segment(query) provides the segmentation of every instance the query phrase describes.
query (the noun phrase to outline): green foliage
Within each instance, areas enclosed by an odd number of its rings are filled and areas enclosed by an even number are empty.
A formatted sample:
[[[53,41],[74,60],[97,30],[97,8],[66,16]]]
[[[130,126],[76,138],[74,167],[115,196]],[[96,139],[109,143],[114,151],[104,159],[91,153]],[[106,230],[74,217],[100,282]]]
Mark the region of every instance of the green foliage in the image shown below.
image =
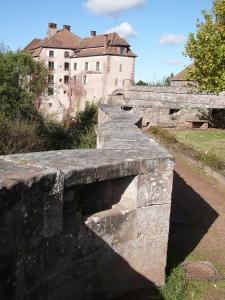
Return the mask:
[[[148,83],[145,82],[141,80],[139,80],[136,84],[136,85],[143,86],[148,86]]]
[[[174,76],[174,75],[172,72],[171,75],[165,78],[164,81],[164,85],[167,86],[171,86],[171,80]]]
[[[9,117],[3,113],[0,113],[0,155],[38,151],[59,150],[63,149],[86,148],[95,148],[96,142],[95,126],[97,122],[97,109],[95,105],[91,104],[87,104],[85,110],[77,114],[77,118],[66,124],[60,124],[48,119],[44,119],[40,114],[31,119],[20,117]]]
[[[73,138],[72,148],[95,148],[96,144],[96,141],[95,126],[97,123],[97,108],[95,104],[91,104],[87,102],[85,108],[85,110],[80,112],[77,114],[75,122],[71,123],[69,128],[68,131],[69,135]]]
[[[211,168],[224,174],[225,170],[225,153],[223,143],[225,136],[225,132],[223,131],[187,131],[180,131],[172,133],[165,129],[158,127],[153,127],[149,129],[150,133],[155,135],[171,146],[177,148],[174,150],[179,150],[183,152],[188,155],[190,155],[195,159],[201,162],[205,165],[211,167]]]
[[[45,89],[46,85],[47,71],[41,63],[35,62],[29,54],[20,51],[12,52],[8,48],[1,44],[0,47],[0,155],[22,152],[40,151],[51,150],[70,149],[75,148],[91,148],[95,147],[96,139],[94,128],[97,121],[97,110],[95,105],[87,104],[83,112],[78,113],[75,119],[63,124],[57,123],[49,119],[44,119],[42,115],[35,109],[35,103],[39,98]]]
[[[188,282],[184,275],[184,273],[180,265],[179,267],[174,268],[171,273],[169,277],[168,277],[165,285],[161,290],[161,294],[164,300],[183,300],[187,297],[189,290]]]
[[[6,115],[12,117],[25,116],[23,117],[32,118],[35,113],[35,109],[34,104],[36,100],[40,97],[45,88],[47,72],[44,66],[40,63],[33,60],[30,54],[21,51],[13,52],[2,46],[0,48],[0,111]]]
[[[158,127],[151,127],[149,130],[149,132],[153,134],[158,136],[168,143],[171,144],[177,144],[178,142],[175,136],[168,131],[162,128]]]
[[[195,36],[192,32],[189,36],[186,46],[185,54],[193,60],[193,67],[189,69],[187,79],[196,82],[199,90],[202,91],[212,93],[218,93],[225,90],[225,0],[214,0],[212,11],[203,11],[202,14],[204,18],[203,22],[197,21],[197,31]]]
[[[39,131],[38,124],[30,121],[19,118],[12,120],[7,117],[2,112],[0,115],[0,155],[4,155],[12,153],[28,152],[37,151],[44,148],[44,141],[39,135]]]

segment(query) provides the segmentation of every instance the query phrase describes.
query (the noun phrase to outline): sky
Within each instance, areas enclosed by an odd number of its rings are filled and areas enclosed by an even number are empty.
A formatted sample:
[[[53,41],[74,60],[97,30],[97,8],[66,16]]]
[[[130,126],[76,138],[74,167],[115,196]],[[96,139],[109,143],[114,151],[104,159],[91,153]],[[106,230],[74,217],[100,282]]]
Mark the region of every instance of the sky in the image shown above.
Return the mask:
[[[42,38],[46,36],[47,30],[47,26],[49,22],[57,23],[59,30],[64,24],[70,25],[73,32],[81,37],[85,37],[89,36],[91,30],[96,30],[98,34],[112,31],[116,31],[128,40],[131,45],[132,50],[138,55],[136,62],[136,81],[141,80],[149,82],[161,81],[164,77],[169,75],[173,72],[175,74],[179,72],[191,62],[182,54],[184,50],[185,42],[190,32],[195,32],[197,19],[201,17],[201,10],[209,10],[212,6],[212,0],[191,0],[187,1],[181,0],[76,0],[68,0],[64,1],[60,0],[49,1],[43,0],[36,1],[24,0],[14,0],[10,1],[0,0],[0,41],[7,45],[13,50],[25,47],[33,38],[37,37]]]

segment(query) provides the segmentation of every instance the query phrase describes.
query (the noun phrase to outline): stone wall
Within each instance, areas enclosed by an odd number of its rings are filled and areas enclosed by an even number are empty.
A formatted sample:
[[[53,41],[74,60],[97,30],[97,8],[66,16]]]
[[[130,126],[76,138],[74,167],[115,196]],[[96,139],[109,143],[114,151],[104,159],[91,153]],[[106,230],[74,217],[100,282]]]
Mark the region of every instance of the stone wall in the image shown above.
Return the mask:
[[[154,141],[145,137],[136,125],[140,125],[140,118],[114,107],[102,106],[99,109],[98,142],[98,149],[88,150],[73,150],[53,151],[38,153],[18,154],[0,157],[0,236],[0,299],[52,300],[71,299],[111,299],[137,289],[164,285],[167,253],[173,172],[173,158]]]
[[[197,122],[204,119],[207,115],[209,109],[218,109],[225,110],[225,96],[223,92],[219,95],[207,94],[194,94],[186,87],[160,87],[132,86],[126,93],[125,97],[112,95],[107,103],[124,107],[133,108],[133,112],[143,118],[143,124],[145,127],[148,123],[153,126],[157,125],[173,127],[188,127],[191,122]]]

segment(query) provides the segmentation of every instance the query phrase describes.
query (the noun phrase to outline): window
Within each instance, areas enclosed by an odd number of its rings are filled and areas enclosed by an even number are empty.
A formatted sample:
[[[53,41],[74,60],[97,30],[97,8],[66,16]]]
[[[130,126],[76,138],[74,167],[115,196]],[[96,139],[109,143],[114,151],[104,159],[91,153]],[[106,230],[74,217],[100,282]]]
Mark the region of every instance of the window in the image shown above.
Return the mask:
[[[65,71],[69,71],[70,64],[67,62],[65,62],[64,65],[64,69]]]
[[[50,96],[54,94],[54,90],[53,87],[49,87],[48,90],[48,95]]]
[[[74,71],[78,70],[77,69],[77,63],[74,63]]]
[[[50,84],[54,84],[54,76],[52,75],[48,75],[48,83]]]
[[[77,76],[74,76],[74,83],[78,82],[77,81]]]
[[[122,64],[120,64],[119,68],[119,72],[122,72]]]
[[[83,84],[86,85],[87,83],[87,76],[84,76],[83,79]]]
[[[115,86],[119,85],[118,84],[118,79],[115,79]]]
[[[126,48],[124,47],[119,47],[119,51],[120,55],[125,55],[126,53]]]
[[[62,79],[60,77],[59,82],[62,82]]]
[[[170,109],[169,114],[170,115],[172,115],[179,112],[181,110],[179,109]]]
[[[49,57],[54,57],[54,52],[55,51],[51,50],[49,52]]]
[[[122,84],[123,84],[124,87],[125,83],[125,81],[124,79]]]
[[[69,76],[64,76],[64,83],[67,84],[69,83]]]
[[[54,62],[50,61],[48,63],[48,69],[50,70],[54,70]]]
[[[88,71],[88,62],[86,62],[85,65],[85,71]]]
[[[99,71],[100,69],[100,62],[96,62],[96,71]]]
[[[71,55],[70,54],[67,50],[65,53],[64,51],[64,57],[67,58]]]

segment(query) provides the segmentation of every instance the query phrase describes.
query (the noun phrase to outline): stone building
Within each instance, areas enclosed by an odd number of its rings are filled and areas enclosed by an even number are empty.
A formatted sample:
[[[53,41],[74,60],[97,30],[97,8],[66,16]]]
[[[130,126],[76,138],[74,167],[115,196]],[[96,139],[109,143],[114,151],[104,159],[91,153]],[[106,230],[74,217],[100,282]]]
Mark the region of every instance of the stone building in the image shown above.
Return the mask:
[[[34,39],[25,47],[25,51],[30,52],[33,58],[37,61],[43,61],[48,69],[48,83],[45,94],[43,95],[39,105],[40,110],[47,114],[55,114],[55,117],[60,120],[67,114],[72,114],[77,111],[84,108],[86,101],[106,103],[109,95],[116,94],[124,94],[127,87],[134,83],[135,63],[136,55],[131,51],[129,43],[116,33],[97,35],[95,31],[91,31],[90,37],[82,39],[70,31],[70,26],[64,25],[62,30],[57,30],[57,25],[53,23],[49,23],[48,28],[48,36],[44,39]]]

